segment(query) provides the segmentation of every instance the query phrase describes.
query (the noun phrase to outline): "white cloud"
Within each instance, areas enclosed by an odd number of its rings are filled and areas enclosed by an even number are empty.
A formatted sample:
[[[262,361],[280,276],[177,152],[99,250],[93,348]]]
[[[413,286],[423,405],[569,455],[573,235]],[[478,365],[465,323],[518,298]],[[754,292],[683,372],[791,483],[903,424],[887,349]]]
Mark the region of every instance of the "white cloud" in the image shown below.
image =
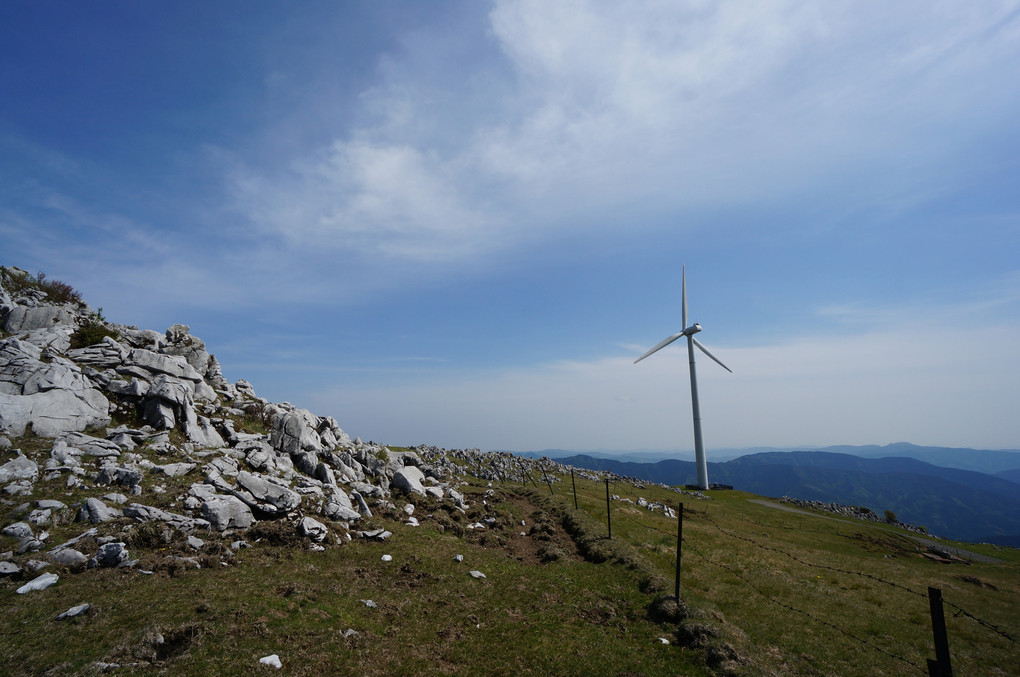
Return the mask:
[[[495,246],[494,216],[472,206],[457,186],[458,172],[440,157],[410,146],[360,141],[336,142],[316,159],[298,163],[291,174],[282,179],[248,176],[239,179],[242,200],[249,205],[249,213],[262,231],[277,235],[291,246],[301,249],[352,250],[382,257],[443,262],[462,258]]]
[[[435,72],[437,40],[420,38],[380,60],[375,82],[361,94],[356,126],[326,131],[332,139],[315,156],[275,158],[287,171],[251,166],[237,173],[241,209],[258,225],[260,236],[272,236],[292,249],[325,248],[371,257],[443,264],[501,251],[509,244],[539,239],[550,233],[591,229],[611,208],[669,213],[699,205],[723,206],[823,191],[840,200],[853,191],[856,204],[902,198],[903,188],[940,174],[941,163],[986,119],[1001,124],[1000,110],[1016,108],[1012,71],[1020,44],[1013,2],[809,5],[790,1],[682,2],[497,2],[490,16],[492,43],[506,61],[498,65],[489,54],[472,61],[443,56],[443,68],[460,68],[440,78]]]

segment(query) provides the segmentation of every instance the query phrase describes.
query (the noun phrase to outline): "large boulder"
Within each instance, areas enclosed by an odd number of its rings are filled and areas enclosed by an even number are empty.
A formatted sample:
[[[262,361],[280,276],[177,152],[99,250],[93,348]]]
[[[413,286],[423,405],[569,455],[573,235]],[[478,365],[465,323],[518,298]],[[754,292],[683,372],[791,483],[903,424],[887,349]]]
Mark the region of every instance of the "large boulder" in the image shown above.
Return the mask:
[[[27,458],[19,452],[19,455],[0,466],[0,484],[4,484],[10,481],[28,479],[34,481],[37,477],[39,472],[37,463]]]
[[[99,368],[115,367],[121,365],[127,352],[125,348],[110,336],[105,336],[100,343],[83,348],[68,351],[68,357],[76,362],[90,365]]]
[[[41,305],[34,307],[19,306],[12,309],[3,320],[3,330],[13,334],[39,329],[49,329],[59,325],[75,325],[75,314],[63,306]]]
[[[67,431],[81,431],[87,428],[106,426],[110,421],[109,402],[100,390],[84,375],[79,367],[67,359],[55,357],[49,362],[43,362],[38,347],[11,337],[0,342],[0,429],[14,435],[22,435],[29,423],[37,435],[53,437]]]
[[[106,522],[121,517],[123,513],[118,509],[111,508],[97,498],[88,498],[82,505],[77,515],[77,521],[87,521],[93,523],[99,523]]]
[[[237,479],[237,488],[233,493],[248,505],[269,513],[286,514],[297,508],[301,501],[300,495],[294,491],[274,483],[245,471],[239,471]]]
[[[421,470],[414,466],[405,466],[396,471],[391,482],[390,487],[408,493],[413,493],[425,496],[425,489],[422,483],[424,476]]]
[[[319,424],[319,418],[305,409],[294,409],[277,418],[271,435],[270,442],[275,449],[293,456],[305,451],[321,451],[323,448],[321,439],[316,429]]]
[[[163,354],[140,348],[136,348],[129,351],[122,362],[128,367],[137,367],[153,373],[157,373],[180,378],[197,383],[203,380],[201,376],[183,357]]]
[[[176,323],[166,330],[166,342],[160,351],[166,354],[181,357],[201,375],[205,375],[209,367],[210,355],[206,350],[206,344],[200,339],[190,335],[190,326]]]
[[[242,501],[234,496],[213,495],[204,499],[202,503],[202,517],[209,522],[212,528],[218,531],[223,531],[230,528],[246,529],[252,525],[255,520],[250,508]]]

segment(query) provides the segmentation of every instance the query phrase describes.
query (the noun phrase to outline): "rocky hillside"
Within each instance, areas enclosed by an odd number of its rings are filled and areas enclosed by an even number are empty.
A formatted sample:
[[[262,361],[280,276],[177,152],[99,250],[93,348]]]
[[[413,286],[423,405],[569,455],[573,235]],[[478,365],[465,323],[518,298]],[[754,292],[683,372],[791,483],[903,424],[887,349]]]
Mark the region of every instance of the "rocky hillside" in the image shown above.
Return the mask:
[[[4,575],[41,571],[49,563],[73,566],[137,566],[120,535],[94,527],[111,521],[154,522],[188,536],[197,557],[203,549],[198,532],[242,532],[267,519],[289,525],[318,548],[359,537],[387,539],[389,532],[358,530],[359,523],[377,509],[392,510],[394,492],[446,501],[461,511],[467,507],[455,484],[456,457],[433,449],[395,451],[349,438],[336,421],[285,403],[272,403],[258,396],[246,381],[226,382],[216,359],[186,325],[174,325],[162,333],[107,322],[66,285],[14,268],[0,268],[0,435],[2,500],[22,519],[4,526],[3,533],[18,540],[15,550],[2,554]],[[80,524],[79,534],[61,544],[48,541],[48,527],[69,522]],[[91,495],[72,506],[59,500],[71,489]],[[21,497],[53,494],[19,506]],[[406,523],[416,524],[412,506],[406,510]],[[465,463],[473,453],[459,452]]]

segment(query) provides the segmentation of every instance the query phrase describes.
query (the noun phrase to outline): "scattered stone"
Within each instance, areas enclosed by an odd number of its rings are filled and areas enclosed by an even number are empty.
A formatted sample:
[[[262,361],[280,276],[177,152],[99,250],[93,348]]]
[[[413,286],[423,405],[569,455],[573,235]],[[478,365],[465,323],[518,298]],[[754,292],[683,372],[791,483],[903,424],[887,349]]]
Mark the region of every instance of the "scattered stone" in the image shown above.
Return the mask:
[[[479,571],[475,570],[473,570],[469,571],[469,573],[473,578],[478,579],[484,579],[486,578],[485,574]]]
[[[51,565],[50,563],[34,559],[29,559],[25,564],[26,570],[32,573],[36,573],[41,570]]]
[[[65,566],[73,570],[85,568],[88,562],[88,557],[84,554],[77,550],[69,547],[62,547],[46,554],[52,562]]]
[[[454,557],[454,561],[459,562],[463,562],[464,558],[463,554],[458,554]]]
[[[265,665],[270,666],[277,669],[281,669],[283,666],[279,656],[276,654],[271,654],[271,655],[263,657],[259,659],[259,663]]]
[[[325,525],[310,517],[304,517],[299,523],[298,530],[302,535],[310,538],[316,542],[322,542],[328,535],[329,531]]]
[[[64,620],[82,615],[88,611],[92,607],[87,602],[70,608],[56,617],[56,620]]]
[[[0,483],[4,483],[16,480],[33,480],[37,477],[39,472],[37,463],[29,459],[19,452],[18,456],[0,466]]]
[[[197,537],[188,535],[187,542],[190,547],[196,550],[200,550],[204,545],[204,541]]]
[[[381,561],[385,562],[389,562],[393,560],[392,556],[388,554],[384,554],[381,558]]]
[[[53,585],[58,582],[59,578],[58,574],[49,573],[41,575],[17,589],[17,594],[25,594],[29,592],[43,590]]]
[[[356,637],[360,636],[360,633],[352,628],[349,628],[341,635],[345,638]]]
[[[93,523],[100,523],[109,521],[123,516],[122,511],[108,507],[101,500],[94,498],[87,498],[78,512],[77,521],[87,521]]]
[[[88,562],[88,568],[101,567],[117,567],[128,560],[128,553],[123,542],[112,542],[101,545],[96,555]]]
[[[360,600],[366,605],[366,607],[373,609],[378,607],[376,606],[378,606],[373,600],[369,599],[365,600],[365,599]]]
[[[13,576],[21,573],[22,569],[11,561],[0,561],[0,577]]]

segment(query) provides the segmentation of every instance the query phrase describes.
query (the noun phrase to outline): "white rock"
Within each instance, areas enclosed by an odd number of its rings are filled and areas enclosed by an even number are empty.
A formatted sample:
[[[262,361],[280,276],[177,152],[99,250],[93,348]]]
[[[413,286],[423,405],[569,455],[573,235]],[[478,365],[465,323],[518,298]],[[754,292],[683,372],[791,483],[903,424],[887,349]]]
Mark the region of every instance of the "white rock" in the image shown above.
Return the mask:
[[[59,578],[58,574],[49,573],[41,575],[17,589],[17,594],[23,594],[34,591],[41,591],[53,585],[58,582]]]
[[[321,543],[327,537],[329,532],[327,526],[310,517],[303,517],[299,523],[298,529],[301,534],[310,538],[314,541]]]
[[[92,607],[87,602],[70,608],[56,617],[56,620],[63,620],[81,615],[88,611]]]
[[[486,578],[485,574],[479,571],[475,570],[471,570],[469,573],[473,578],[478,579],[484,579]]]
[[[259,661],[260,664],[267,665],[279,669],[283,668],[280,658],[277,654],[271,654],[271,655],[260,658]]]
[[[381,557],[381,561],[385,562],[389,562],[393,559],[391,555],[387,554],[385,554]]]
[[[391,483],[391,488],[410,493],[425,495],[425,489],[422,483],[424,476],[421,470],[414,466],[405,466],[394,473]]]

